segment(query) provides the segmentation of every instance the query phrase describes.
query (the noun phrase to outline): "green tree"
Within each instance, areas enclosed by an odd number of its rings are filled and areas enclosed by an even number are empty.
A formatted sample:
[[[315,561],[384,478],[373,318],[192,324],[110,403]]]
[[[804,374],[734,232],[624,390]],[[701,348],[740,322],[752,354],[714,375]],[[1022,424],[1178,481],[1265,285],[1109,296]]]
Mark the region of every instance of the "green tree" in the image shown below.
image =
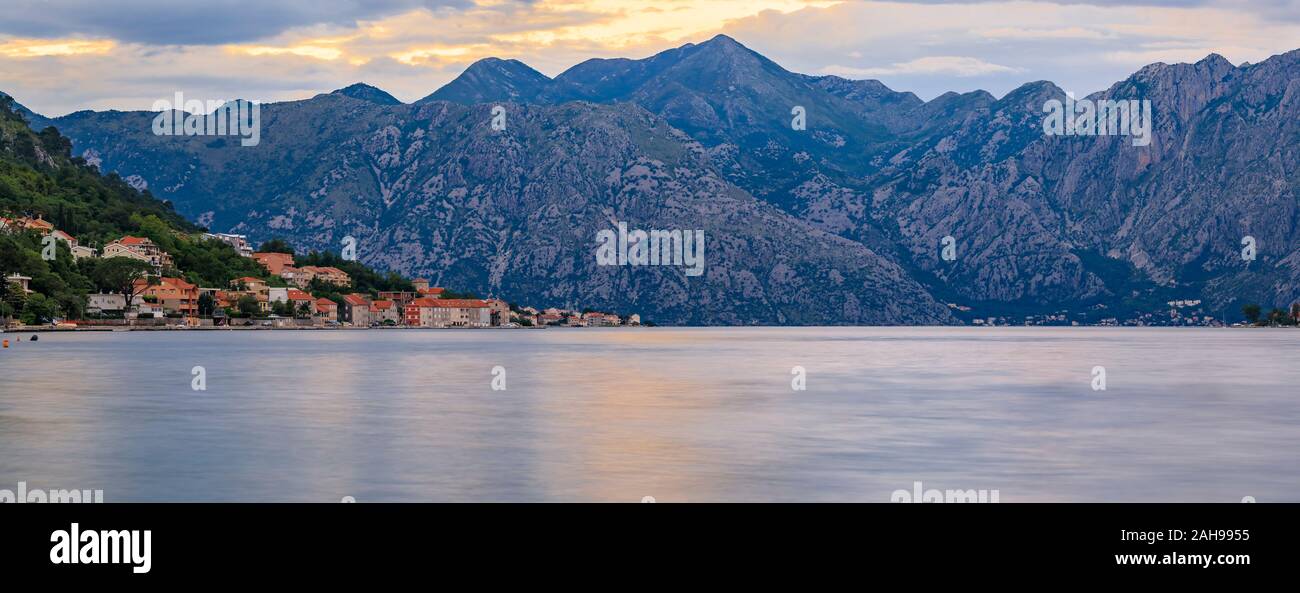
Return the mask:
[[[250,295],[242,295],[237,302],[237,307],[241,314],[248,316],[252,316],[258,314],[260,310],[257,299]]]
[[[1247,321],[1253,325],[1258,323],[1262,309],[1258,304],[1251,303],[1243,306],[1241,310]]]
[[[116,294],[120,294],[124,297],[126,310],[129,311],[132,307],[135,299],[144,289],[136,283],[140,280],[146,280],[142,285],[147,286],[152,267],[146,262],[126,257],[114,257],[101,260],[94,270],[95,282],[101,289]]]
[[[153,214],[141,216],[137,214],[132,216],[131,220],[138,228],[137,233],[150,239],[162,249],[168,252],[176,251],[176,240],[175,235],[170,226],[157,216]]]
[[[4,302],[9,312],[5,317],[11,317],[22,312],[24,304],[27,299],[26,295],[23,291],[21,285],[15,281],[5,282],[5,295]]]
[[[216,309],[216,301],[210,292],[202,292],[198,300],[198,309],[200,317],[211,317]]]
[[[294,255],[294,248],[285,240],[277,237],[269,240],[261,244],[258,249],[258,252],[267,253],[281,253]]]
[[[28,296],[24,305],[21,318],[23,323],[31,325],[40,325],[52,322],[58,315],[58,303],[52,300],[39,293],[34,293]]]

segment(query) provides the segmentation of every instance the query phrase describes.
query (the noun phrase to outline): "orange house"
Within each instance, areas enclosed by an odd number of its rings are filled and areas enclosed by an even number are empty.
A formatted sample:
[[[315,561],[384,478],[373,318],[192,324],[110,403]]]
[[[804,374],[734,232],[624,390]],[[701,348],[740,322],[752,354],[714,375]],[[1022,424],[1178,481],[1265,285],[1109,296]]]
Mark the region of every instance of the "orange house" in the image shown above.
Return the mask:
[[[179,313],[186,316],[198,316],[198,308],[199,290],[197,286],[179,278],[171,278],[163,277],[155,284],[145,286],[145,281],[139,279],[136,283],[137,290],[140,297],[153,297],[158,305],[167,313]]]
[[[322,297],[315,300],[315,307],[318,316],[328,320],[337,320],[337,303],[327,298]]]
[[[294,262],[294,256],[289,254],[266,252],[253,253],[253,258],[267,269],[272,275],[279,276],[286,266],[293,266]]]
[[[309,294],[300,290],[290,288],[287,292],[287,300],[292,305],[295,316],[299,312],[302,305],[307,304],[311,314],[317,314],[316,300]]]

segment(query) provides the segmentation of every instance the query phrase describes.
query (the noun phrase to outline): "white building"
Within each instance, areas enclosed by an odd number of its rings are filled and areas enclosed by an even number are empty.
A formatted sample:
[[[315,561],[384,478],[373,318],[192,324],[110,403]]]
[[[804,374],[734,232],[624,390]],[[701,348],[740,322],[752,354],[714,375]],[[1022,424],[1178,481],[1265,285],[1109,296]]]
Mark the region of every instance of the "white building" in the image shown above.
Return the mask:
[[[202,236],[207,239],[211,239],[221,241],[229,245],[233,248],[243,257],[252,257],[254,252],[248,240],[246,235],[242,235],[222,233],[206,233]]]
[[[122,294],[89,294],[87,297],[87,312],[92,313],[101,313],[107,311],[123,311],[126,309],[125,298]]]

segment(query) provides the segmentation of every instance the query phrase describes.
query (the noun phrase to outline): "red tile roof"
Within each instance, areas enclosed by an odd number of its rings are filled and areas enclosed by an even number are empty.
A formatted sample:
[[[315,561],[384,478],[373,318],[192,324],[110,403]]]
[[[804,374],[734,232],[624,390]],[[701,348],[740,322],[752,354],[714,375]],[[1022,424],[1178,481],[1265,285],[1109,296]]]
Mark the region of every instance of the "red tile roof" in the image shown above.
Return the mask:
[[[285,254],[270,252],[258,252],[253,254],[253,258],[265,267],[273,274],[279,275],[285,266],[292,266],[294,262],[293,256],[289,254]]]
[[[441,308],[488,308],[489,306],[485,301],[474,299],[444,299],[422,298],[412,302],[415,303],[423,301],[428,302],[427,306]]]
[[[368,301],[363,296],[356,294],[350,294],[343,297],[346,304],[351,305],[367,305]]]

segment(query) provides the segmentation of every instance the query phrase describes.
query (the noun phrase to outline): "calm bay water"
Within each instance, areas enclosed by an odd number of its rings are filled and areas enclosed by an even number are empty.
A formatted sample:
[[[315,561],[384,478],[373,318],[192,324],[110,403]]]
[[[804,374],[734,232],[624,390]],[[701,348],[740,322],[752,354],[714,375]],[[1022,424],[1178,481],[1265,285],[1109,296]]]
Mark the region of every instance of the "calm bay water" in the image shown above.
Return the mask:
[[[0,351],[0,488],[99,488],[107,501],[360,501],[640,501],[887,501],[891,493],[921,480],[926,488],[999,490],[1002,501],[1238,501],[1249,495],[1261,502],[1300,500],[1300,331],[1266,330],[1083,328],[662,328],[488,331],[293,331],[56,333]],[[792,366],[807,368],[807,391],[791,390]],[[193,366],[205,366],[207,391],[191,390]],[[1107,391],[1091,389],[1093,366],[1106,367]],[[506,368],[507,391],[492,391],[493,366]]]

